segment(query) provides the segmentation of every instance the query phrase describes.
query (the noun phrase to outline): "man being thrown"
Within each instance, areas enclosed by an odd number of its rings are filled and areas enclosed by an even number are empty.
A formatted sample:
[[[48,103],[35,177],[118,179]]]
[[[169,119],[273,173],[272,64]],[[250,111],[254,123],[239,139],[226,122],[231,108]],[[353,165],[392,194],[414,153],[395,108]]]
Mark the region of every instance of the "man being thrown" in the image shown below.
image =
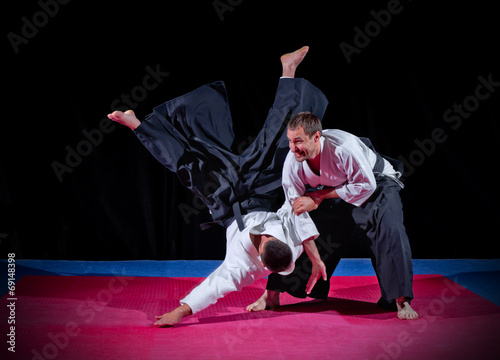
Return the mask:
[[[226,227],[227,248],[224,262],[198,286],[182,300],[179,307],[161,316],[157,316],[156,326],[164,327],[176,324],[185,316],[201,311],[229,292],[236,291],[273,272],[285,275],[292,271],[296,260],[304,250],[314,266],[306,288],[309,293],[320,277],[326,280],[325,266],[318,253],[314,240],[319,235],[307,212],[295,216],[289,203],[279,204],[276,200],[281,198],[281,169],[288,150],[288,143],[286,139],[286,125],[292,114],[302,111],[314,111],[322,116],[327,106],[326,97],[316,88],[304,79],[294,79],[295,71],[308,51],[308,46],[294,52],[282,56],[283,76],[280,80],[275,100],[262,129],[253,143],[240,155],[233,153],[231,147],[234,137],[224,84],[219,82],[203,86],[185,95],[167,102],[155,108],[153,113],[142,122],[137,119],[133,111],[115,111],[107,117],[132,129],[143,144],[161,164],[177,174],[181,182],[206,204],[214,221]],[[205,185],[217,182],[216,190]],[[213,192],[205,193],[206,188],[211,188]]]
[[[360,138],[340,130],[323,130],[319,118],[310,112],[304,112],[294,115],[288,125],[287,134],[290,150],[283,168],[283,186],[287,202],[291,205],[295,214],[299,215],[310,212],[323,237],[325,231],[344,238],[338,244],[345,242],[356,225],[361,228],[369,239],[373,265],[378,278],[382,296],[378,306],[397,309],[399,319],[416,319],[419,315],[409,306],[413,297],[412,286],[413,275],[410,246],[403,222],[403,212],[399,192],[403,185],[398,180],[401,173],[395,170],[391,162],[402,171],[396,160],[382,157],[375,150],[367,138]],[[261,298],[246,308],[250,311],[260,311],[266,308],[279,306],[279,292],[287,291],[295,296],[306,297],[301,290],[305,285],[303,277],[298,270],[300,266],[298,260],[294,273],[285,277],[274,273],[269,276],[267,289]],[[320,241],[318,246],[327,268],[328,283],[319,282],[315,290],[324,287],[323,298],[328,297],[329,281],[339,258],[322,250]]]

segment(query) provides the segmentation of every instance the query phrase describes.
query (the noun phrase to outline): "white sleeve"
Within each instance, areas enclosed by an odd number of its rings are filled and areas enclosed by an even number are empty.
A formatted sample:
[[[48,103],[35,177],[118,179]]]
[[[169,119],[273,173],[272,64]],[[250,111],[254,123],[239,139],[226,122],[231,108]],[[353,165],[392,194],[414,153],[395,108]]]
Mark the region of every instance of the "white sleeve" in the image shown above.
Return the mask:
[[[268,275],[269,271],[265,271],[261,264],[251,257],[242,245],[240,237],[245,236],[249,237],[248,230],[240,232],[235,221],[228,229],[226,233],[227,239],[226,257],[223,263],[199,285],[188,294],[180,303],[189,305],[193,314],[200,311],[217,302],[218,299],[233,291],[237,291],[259,279]]]
[[[343,168],[341,170],[346,174],[347,180],[344,184],[335,188],[336,191],[340,198],[349,203],[358,207],[360,206],[372,195],[376,188],[376,182],[372,168],[366,158],[362,153],[356,154],[358,148],[354,147],[348,151],[344,148],[343,152],[339,157],[340,163]]]
[[[278,215],[282,221],[284,226],[288,228],[292,235],[293,231],[301,242],[312,238],[316,239],[319,235],[317,229],[308,212],[306,212],[300,215],[296,215],[293,213],[292,206],[293,201],[305,194],[305,186],[298,173],[299,170],[296,161],[293,157],[294,155],[290,152],[287,157],[284,164],[282,176],[282,184],[285,195],[285,202],[282,207],[277,211]]]
[[[226,259],[222,264],[199,285],[190,292],[185,298],[180,301],[181,304],[189,304],[193,314],[198,312],[217,302],[217,300],[221,298],[230,292],[239,290],[243,287],[242,284],[246,274],[240,269],[233,269]]]

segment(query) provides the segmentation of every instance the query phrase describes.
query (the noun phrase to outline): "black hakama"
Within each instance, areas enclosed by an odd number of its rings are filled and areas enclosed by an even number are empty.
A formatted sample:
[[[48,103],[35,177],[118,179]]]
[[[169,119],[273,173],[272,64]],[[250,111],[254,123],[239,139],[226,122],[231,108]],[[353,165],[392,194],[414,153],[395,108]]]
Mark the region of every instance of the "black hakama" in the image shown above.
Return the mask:
[[[307,80],[292,78],[282,78],[279,82],[275,100],[269,112],[263,127],[252,144],[240,154],[230,151],[234,141],[233,125],[228,102],[224,82],[211,83],[156,107],[153,112],[135,130],[137,137],[158,161],[171,171],[177,174],[182,184],[188,188],[206,204],[214,221],[228,227],[233,220],[237,220],[241,231],[243,227],[241,215],[254,211],[276,211],[282,204],[281,174],[284,161],[289,150],[286,134],[286,127],[289,120],[294,114],[304,111],[310,111],[322,118],[328,102],[324,94]]]

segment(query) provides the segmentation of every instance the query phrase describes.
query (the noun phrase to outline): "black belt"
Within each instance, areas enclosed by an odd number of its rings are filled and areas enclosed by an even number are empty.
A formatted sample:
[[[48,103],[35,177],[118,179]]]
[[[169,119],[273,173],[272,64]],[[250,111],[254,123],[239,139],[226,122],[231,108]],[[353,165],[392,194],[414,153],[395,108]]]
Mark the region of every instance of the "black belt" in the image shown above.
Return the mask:
[[[240,231],[243,231],[245,227],[242,217],[245,214],[256,211],[272,211],[264,207],[260,207],[249,209],[242,207],[242,201],[235,201],[232,205],[233,216],[228,218],[217,221],[200,224],[200,228],[203,230],[208,229],[216,225],[221,225],[227,228],[235,220],[237,221],[238,227]],[[250,191],[245,197],[246,199],[250,198],[255,195],[263,195],[270,192],[275,190],[281,187],[281,177],[272,182],[255,188]]]

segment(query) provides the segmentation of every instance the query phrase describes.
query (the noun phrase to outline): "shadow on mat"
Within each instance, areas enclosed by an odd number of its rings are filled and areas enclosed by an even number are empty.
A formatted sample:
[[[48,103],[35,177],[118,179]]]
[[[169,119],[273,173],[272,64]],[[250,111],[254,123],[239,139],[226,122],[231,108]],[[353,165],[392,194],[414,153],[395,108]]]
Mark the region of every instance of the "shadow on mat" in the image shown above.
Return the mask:
[[[361,301],[333,298],[329,298],[325,301],[319,300],[313,300],[292,304],[283,305],[273,310],[268,310],[257,312],[249,312],[227,315],[222,315],[199,318],[198,321],[199,324],[209,324],[271,318],[276,318],[305,313],[324,313],[325,315],[340,316],[351,316],[378,319],[385,319],[389,316],[391,317],[396,316],[394,312],[388,311],[377,307],[375,303]],[[174,326],[178,327],[196,325],[196,323],[184,324],[181,323]]]

